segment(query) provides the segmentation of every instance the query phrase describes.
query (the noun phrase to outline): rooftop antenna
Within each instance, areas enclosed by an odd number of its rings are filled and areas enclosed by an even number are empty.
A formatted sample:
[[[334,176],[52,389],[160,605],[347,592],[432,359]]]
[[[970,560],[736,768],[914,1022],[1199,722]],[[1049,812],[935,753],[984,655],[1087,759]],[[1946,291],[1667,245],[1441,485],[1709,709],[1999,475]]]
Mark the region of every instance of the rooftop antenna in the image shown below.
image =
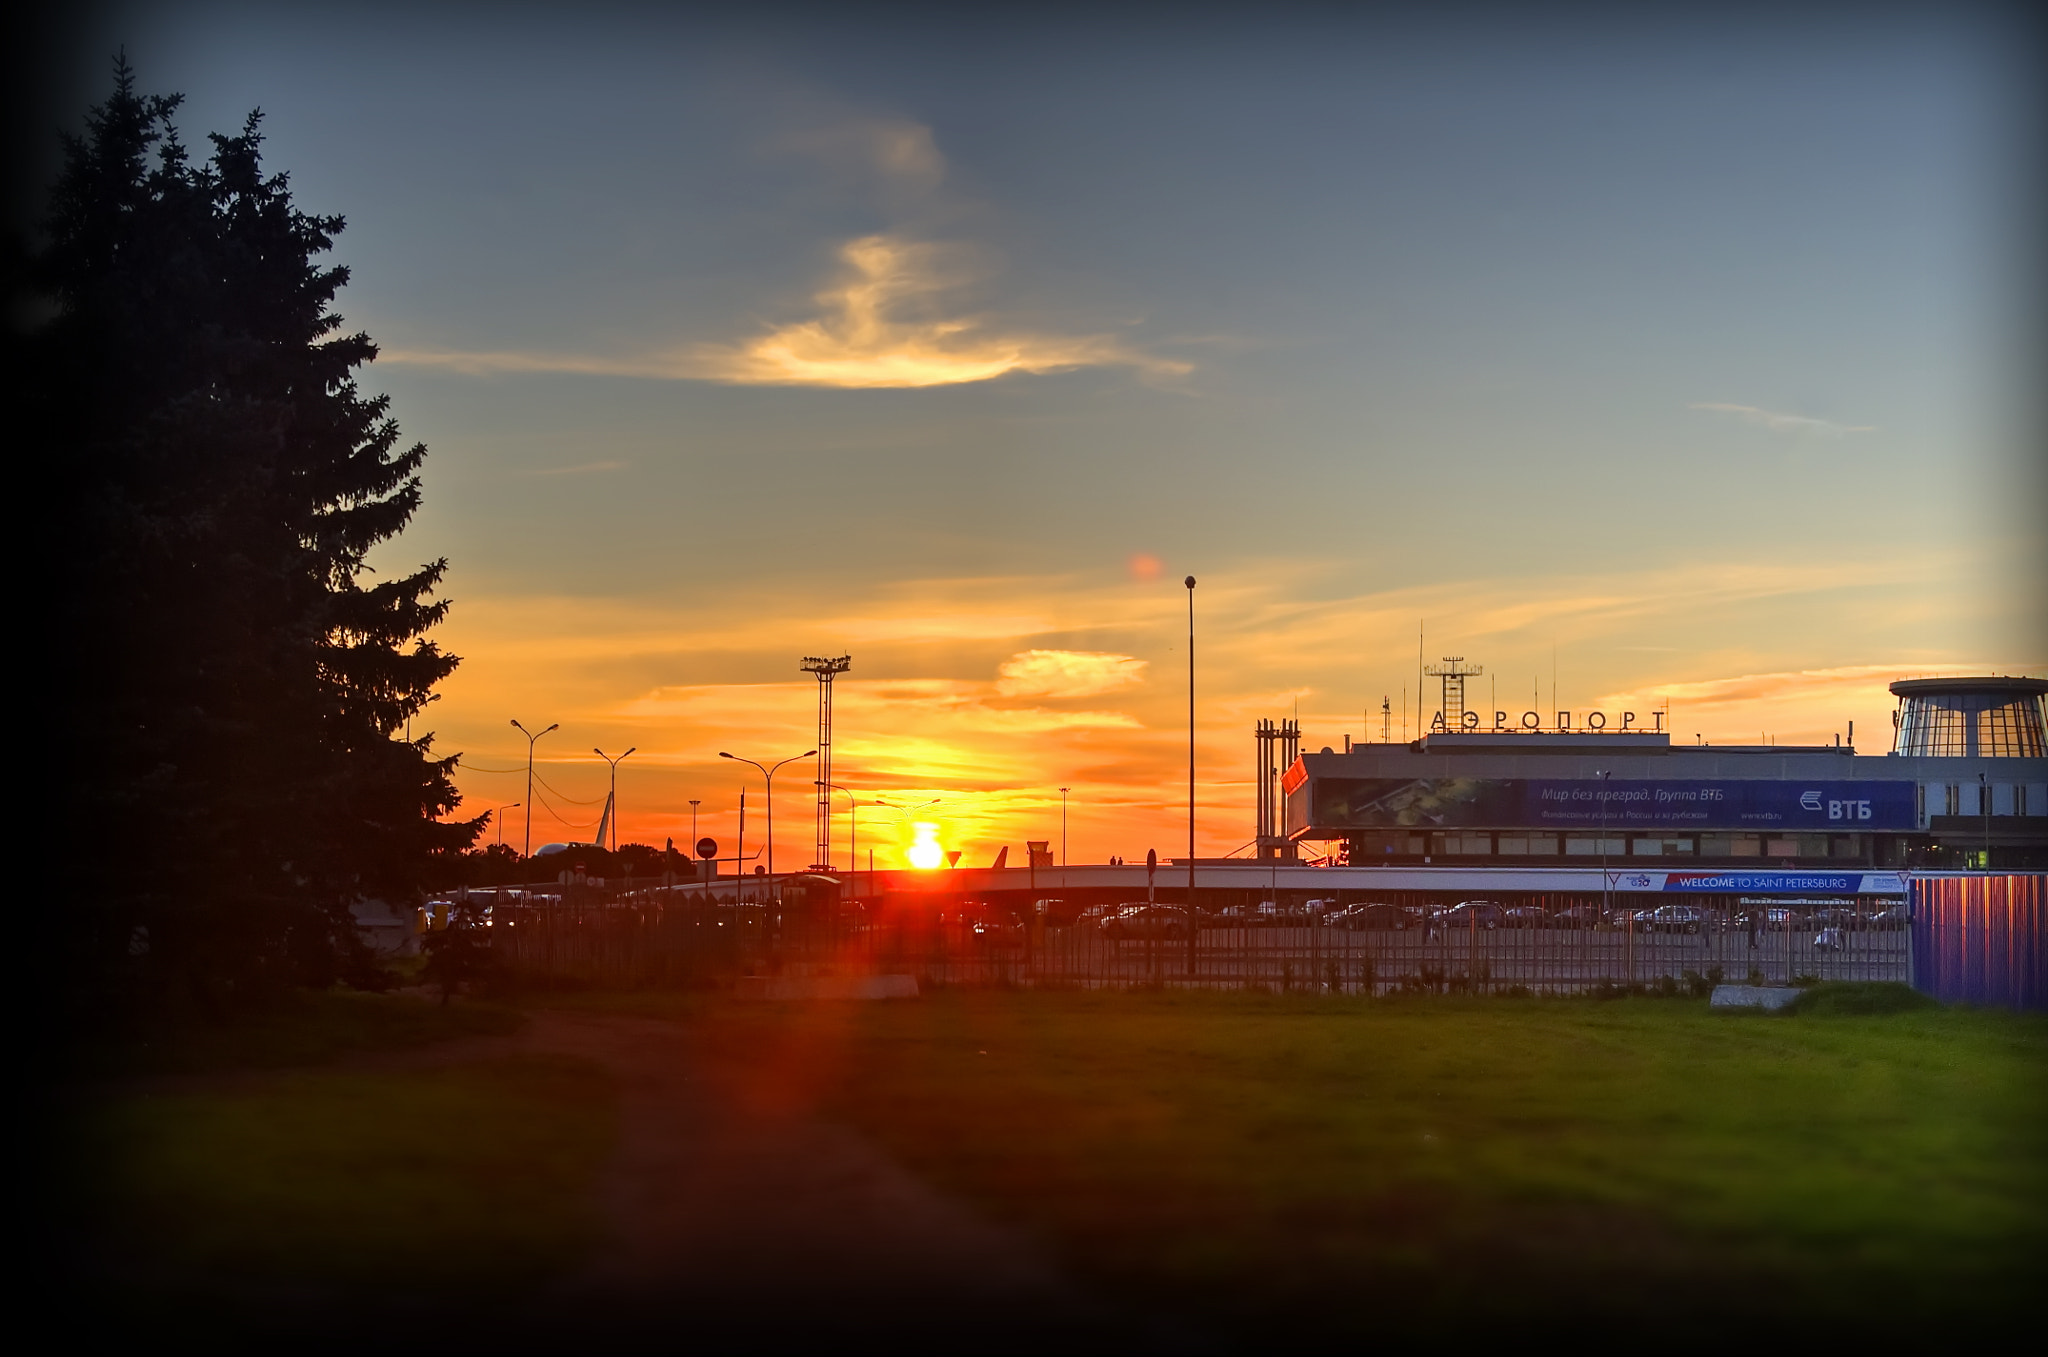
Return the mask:
[[[1391,706],[1390,696],[1383,694],[1382,705],[1382,744],[1390,743]]]
[[[1428,675],[1440,677],[1442,705],[1432,729],[1454,730],[1463,728],[1466,708],[1464,679],[1483,674],[1483,666],[1464,667],[1463,657],[1444,657],[1441,666],[1429,666],[1425,671]]]
[[[850,669],[850,655],[828,658],[804,656],[800,667],[802,671],[813,673],[818,680],[818,732],[816,793],[816,842],[812,871],[829,871],[832,810],[832,787],[831,752],[833,679]]]
[[[1418,619],[1418,670],[1416,720],[1416,734],[1419,739],[1422,733],[1422,723],[1420,715],[1422,699],[1424,668],[1423,658],[1424,652],[1424,638],[1423,621]]]

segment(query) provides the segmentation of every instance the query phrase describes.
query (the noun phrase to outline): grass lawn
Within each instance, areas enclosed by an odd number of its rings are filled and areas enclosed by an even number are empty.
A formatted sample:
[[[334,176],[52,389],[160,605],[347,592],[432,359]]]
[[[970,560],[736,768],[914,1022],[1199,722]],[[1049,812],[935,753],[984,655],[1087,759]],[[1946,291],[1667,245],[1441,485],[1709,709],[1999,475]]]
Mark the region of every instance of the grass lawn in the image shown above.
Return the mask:
[[[615,1142],[615,1092],[604,1073],[582,1062],[527,1055],[481,1058],[428,1068],[353,1064],[264,1073],[264,1067],[351,1052],[405,1050],[440,1039],[508,1031],[520,1017],[503,1010],[438,1008],[402,996],[316,995],[232,1030],[181,1032],[142,1063],[208,1073],[113,1084],[84,1099],[74,1119],[72,1148],[87,1290],[102,1322],[158,1345],[221,1347],[297,1331],[318,1314],[325,1347],[340,1339],[338,1325],[373,1330],[398,1316],[467,1310],[556,1275],[583,1258],[598,1229],[591,1184]]]
[[[1371,1002],[1229,995],[940,992],[915,1003],[863,1004],[855,1013],[740,1016],[752,1040],[817,1064],[820,1042],[839,1049],[828,1105],[922,1173],[1039,1237],[1083,1279],[1249,1338],[1489,1327],[1628,1321],[1651,1333],[1782,1332],[1787,1326],[1897,1334],[1899,1327],[2004,1323],[2029,1305],[2048,1249],[2048,1020],[1949,1009],[1871,1016],[1731,1016],[1687,1001],[1433,1000]]]
[[[1674,1347],[1806,1331],[1892,1341],[2028,1322],[2048,1244],[2048,1018],[1958,1010],[1862,1014],[1851,992],[1790,1017],[1715,1014],[1695,1000],[1342,999],[1247,995],[939,991],[915,1002],[778,1006],[691,995],[551,995],[546,1003],[685,1023],[733,1096],[844,1119],[931,1181],[1036,1237],[1086,1290],[1243,1346],[1511,1334]],[[324,1315],[326,1346],[354,1346],[331,1323],[424,1338],[404,1317],[474,1313],[572,1269],[595,1239],[593,1183],[617,1140],[617,1090],[594,1066],[525,1054],[426,1067],[356,1062],[276,1070],[289,1057],[396,1048],[514,1025],[516,1013],[374,996],[321,996],[234,1036],[180,1037],[145,1063],[214,1073],[103,1085],[74,1126],[81,1214],[100,1249],[94,1300],[161,1346],[236,1346],[223,1315],[255,1346]]]

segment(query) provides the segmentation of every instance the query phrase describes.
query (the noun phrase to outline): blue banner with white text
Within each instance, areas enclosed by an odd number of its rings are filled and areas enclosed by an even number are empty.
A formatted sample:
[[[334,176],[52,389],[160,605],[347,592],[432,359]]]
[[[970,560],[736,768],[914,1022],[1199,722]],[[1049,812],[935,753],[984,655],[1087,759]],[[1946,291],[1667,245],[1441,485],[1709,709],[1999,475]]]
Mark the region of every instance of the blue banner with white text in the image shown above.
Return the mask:
[[[1912,830],[1916,825],[1913,783],[1906,781],[1807,781],[1783,780],[1675,781],[1522,780],[1457,778],[1411,779],[1322,778],[1313,785],[1312,823],[1328,827],[1456,827],[1650,830],[1748,830],[1786,832],[1860,832]]]

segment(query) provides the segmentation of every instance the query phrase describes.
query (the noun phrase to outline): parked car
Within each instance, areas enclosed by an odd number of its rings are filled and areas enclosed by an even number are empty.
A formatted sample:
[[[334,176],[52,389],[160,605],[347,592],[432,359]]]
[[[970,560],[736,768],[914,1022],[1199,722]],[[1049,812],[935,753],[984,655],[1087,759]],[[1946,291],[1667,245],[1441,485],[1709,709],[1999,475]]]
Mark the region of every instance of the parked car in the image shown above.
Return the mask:
[[[1600,912],[1597,906],[1585,904],[1563,906],[1550,913],[1547,921],[1549,927],[1567,930],[1590,929],[1600,922]]]
[[[1286,903],[1268,900],[1259,902],[1251,922],[1264,926],[1303,926],[1311,921],[1303,907]]]
[[[1104,937],[1114,940],[1137,939],[1176,939],[1185,937],[1190,929],[1186,913],[1178,907],[1140,904],[1128,907],[1114,916],[1104,920],[1100,931]]]
[[[1815,935],[1812,945],[1815,950],[1824,951],[1840,951],[1845,949],[1846,945],[1844,930],[1836,925],[1821,928]]]
[[[1413,926],[1415,921],[1412,916],[1398,906],[1379,902],[1368,902],[1347,907],[1325,916],[1323,921],[1326,926],[1348,930],[1399,931]]]
[[[1459,903],[1444,912],[1442,922],[1445,927],[1453,929],[1465,928],[1496,929],[1502,920],[1502,908],[1494,902],[1481,900],[1468,900]]]
[[[1910,911],[1906,905],[1900,904],[1879,909],[1869,916],[1868,925],[1871,929],[1890,930],[1904,929],[1910,925]]]
[[[1700,933],[1706,922],[1706,913],[1697,907],[1685,905],[1665,905],[1641,911],[1635,916],[1636,931]]]
[[[1516,928],[1541,928],[1547,923],[1546,913],[1541,906],[1526,904],[1508,907],[1502,911],[1502,926]]]

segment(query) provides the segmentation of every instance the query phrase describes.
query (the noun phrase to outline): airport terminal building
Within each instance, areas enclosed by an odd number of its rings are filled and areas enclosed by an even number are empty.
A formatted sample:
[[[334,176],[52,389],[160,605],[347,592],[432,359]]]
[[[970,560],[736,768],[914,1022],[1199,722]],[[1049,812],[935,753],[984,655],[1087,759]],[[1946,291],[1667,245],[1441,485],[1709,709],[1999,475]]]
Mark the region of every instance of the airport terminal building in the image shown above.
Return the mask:
[[[2048,746],[2043,713],[2048,680],[2024,678],[1913,679],[1891,685],[1900,702],[1890,752],[1863,756],[1847,743],[1816,746],[1683,744],[1661,729],[1641,730],[1634,714],[1558,714],[1546,729],[1536,716],[1452,710],[1421,740],[1301,754],[1279,779],[1287,844],[1319,843],[1347,867],[1504,869],[1579,868],[1628,872],[1632,889],[1764,890],[1772,883],[1836,878],[1833,894],[1867,894],[1852,877],[1888,878],[1910,869],[2040,870],[2048,866]]]

